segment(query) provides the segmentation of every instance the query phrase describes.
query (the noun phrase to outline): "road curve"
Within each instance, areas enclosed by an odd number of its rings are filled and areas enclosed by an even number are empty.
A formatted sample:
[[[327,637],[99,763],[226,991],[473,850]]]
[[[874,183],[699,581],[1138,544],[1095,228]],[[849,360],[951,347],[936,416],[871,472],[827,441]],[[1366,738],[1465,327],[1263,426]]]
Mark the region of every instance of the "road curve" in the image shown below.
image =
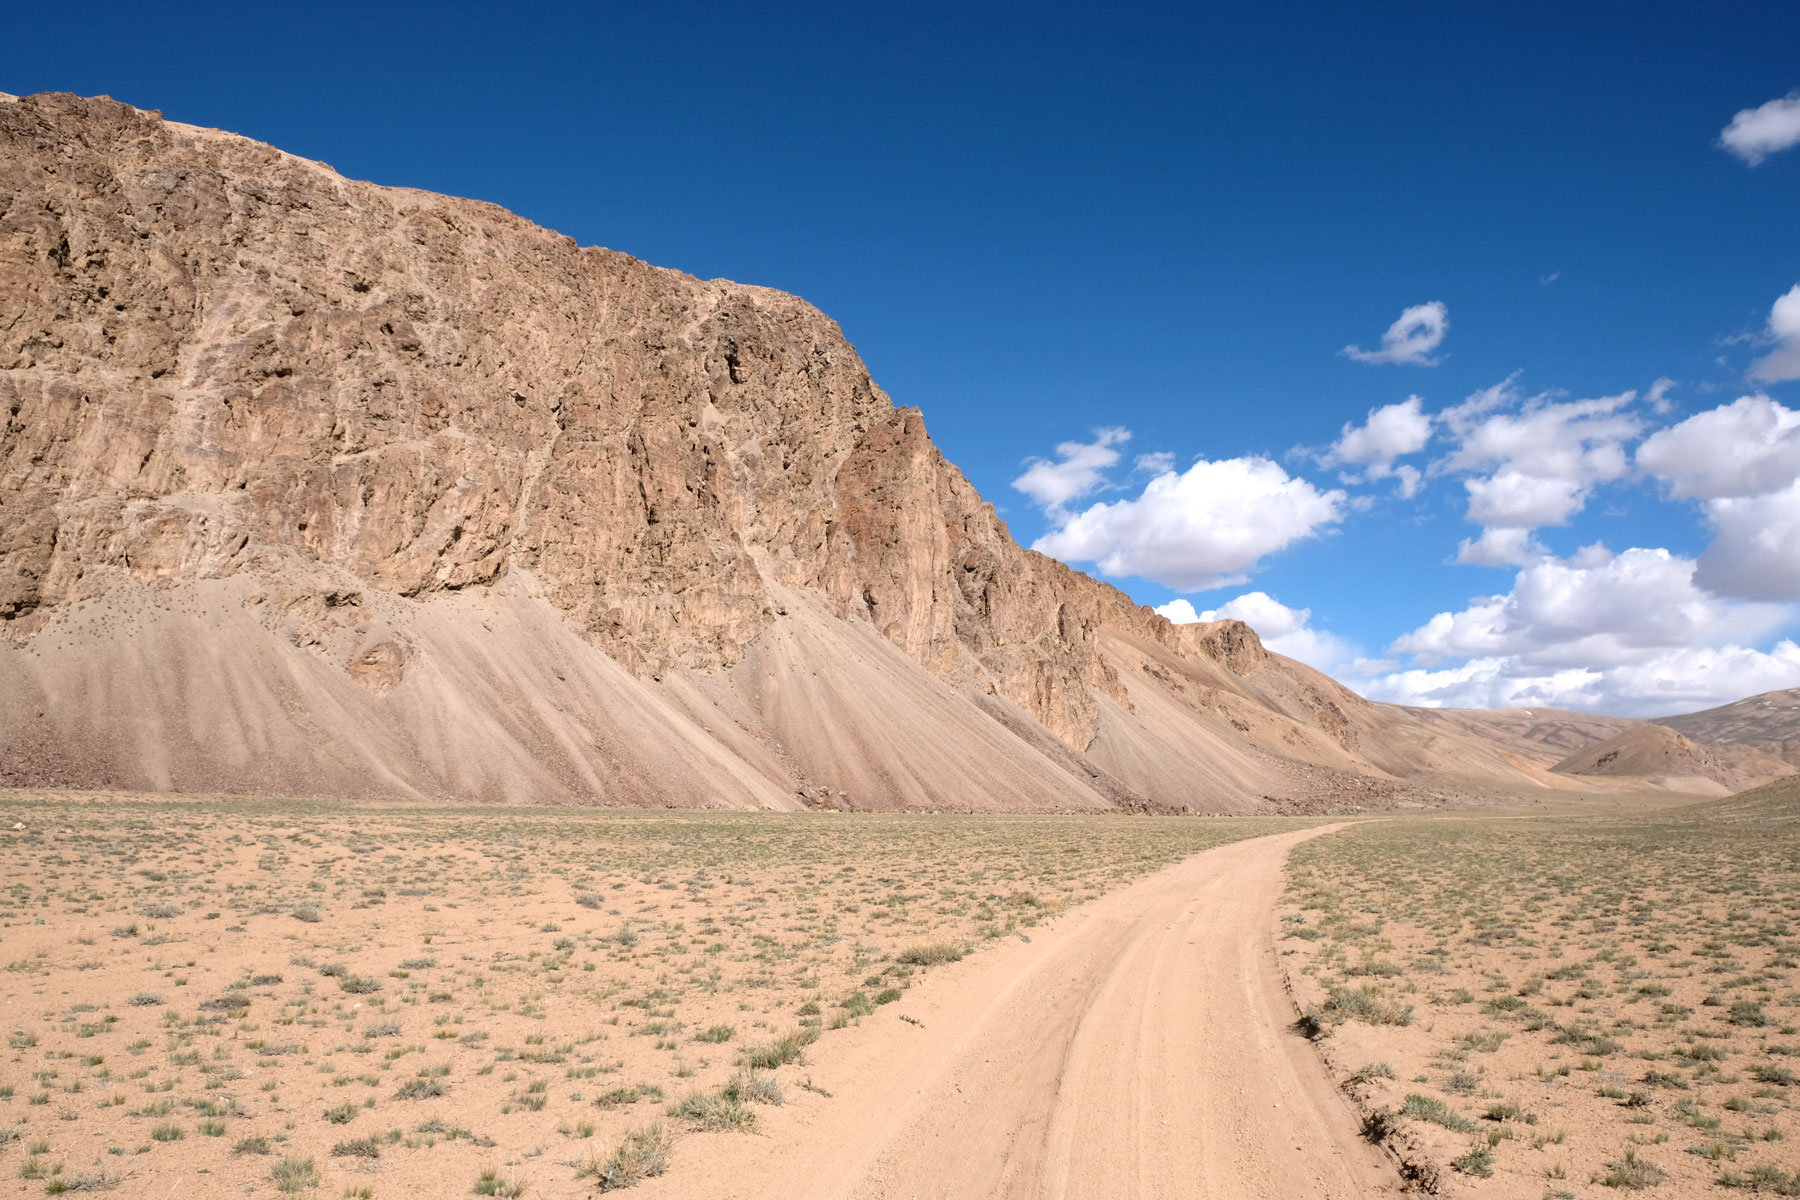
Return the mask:
[[[789,1085],[790,1105],[765,1112],[764,1136],[684,1138],[668,1175],[645,1184],[639,1195],[844,1200],[1017,1198],[1025,1200],[1101,1200],[1160,1197],[1288,1197],[1333,1200],[1398,1192],[1398,1179],[1380,1155],[1359,1138],[1355,1122],[1311,1048],[1296,1034],[1275,953],[1273,914],[1289,849],[1324,830],[1305,830],[1216,847],[1073,912],[1051,928],[932,974],[900,1001],[813,1048],[816,1065],[798,1070],[831,1098]]]

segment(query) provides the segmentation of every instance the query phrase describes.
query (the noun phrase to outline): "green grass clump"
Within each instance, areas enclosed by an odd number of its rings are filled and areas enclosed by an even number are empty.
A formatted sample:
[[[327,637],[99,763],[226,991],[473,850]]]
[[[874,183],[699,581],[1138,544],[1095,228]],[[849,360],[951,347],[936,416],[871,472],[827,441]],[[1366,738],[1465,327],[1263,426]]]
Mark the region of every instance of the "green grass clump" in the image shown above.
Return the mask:
[[[506,1198],[515,1198],[524,1196],[527,1191],[527,1185],[524,1181],[505,1178],[497,1168],[489,1168],[482,1171],[473,1190],[478,1195]]]
[[[1475,1123],[1460,1115],[1441,1098],[1411,1093],[1406,1096],[1401,1112],[1408,1117],[1437,1124],[1454,1132],[1473,1133],[1478,1128]]]
[[[688,1122],[700,1131],[755,1130],[757,1122],[756,1114],[746,1100],[727,1094],[726,1088],[710,1092],[696,1092],[669,1106],[668,1114]]]
[[[1717,1182],[1723,1187],[1787,1197],[1800,1196],[1800,1171],[1789,1173],[1769,1164],[1761,1164],[1740,1175],[1728,1170],[1722,1171]]]
[[[1491,1177],[1493,1173],[1494,1157],[1492,1149],[1485,1141],[1478,1141],[1472,1145],[1466,1153],[1452,1160],[1450,1165],[1459,1172],[1481,1178]]]
[[[793,1063],[805,1063],[804,1049],[819,1037],[817,1028],[808,1027],[797,1030],[777,1039],[747,1049],[741,1058],[744,1066],[761,1069],[773,1069]]]
[[[440,1077],[421,1075],[405,1082],[394,1092],[393,1098],[399,1100],[420,1100],[436,1098],[447,1094],[449,1088]]]
[[[921,966],[939,965],[960,960],[964,955],[964,951],[956,945],[945,942],[937,942],[914,945],[902,950],[895,960],[901,964]]]
[[[674,1138],[663,1124],[657,1123],[625,1134],[609,1156],[604,1159],[592,1158],[580,1174],[597,1179],[601,1191],[619,1190],[630,1187],[646,1179],[660,1176],[667,1170]]]
[[[283,1159],[271,1168],[270,1177],[278,1192],[293,1194],[311,1190],[319,1186],[320,1178],[314,1158],[291,1156]]]
[[[1391,998],[1378,985],[1366,984],[1355,988],[1329,987],[1326,1000],[1319,1010],[1320,1017],[1326,1021],[1358,1020],[1371,1025],[1411,1025],[1413,1018],[1413,1007]]]
[[[1653,1187],[1661,1183],[1666,1177],[1664,1172],[1652,1164],[1637,1157],[1635,1148],[1628,1148],[1622,1159],[1609,1164],[1607,1171],[1595,1181],[1608,1188],[1635,1190]]]

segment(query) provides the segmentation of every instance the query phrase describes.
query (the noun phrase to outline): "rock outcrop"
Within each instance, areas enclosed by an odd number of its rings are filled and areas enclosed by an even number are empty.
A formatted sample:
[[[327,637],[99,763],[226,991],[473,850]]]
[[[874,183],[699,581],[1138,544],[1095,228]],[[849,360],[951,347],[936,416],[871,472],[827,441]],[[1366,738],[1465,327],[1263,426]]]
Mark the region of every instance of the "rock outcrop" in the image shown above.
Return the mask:
[[[547,599],[588,638],[634,672],[729,666],[775,616],[771,585],[814,592],[842,616],[864,619],[934,672],[979,676],[1075,745],[1093,736],[1097,696],[1117,691],[1096,650],[1094,628],[1123,597],[1067,588],[1068,570],[1023,549],[927,438],[919,412],[892,406],[832,321],[796,298],[766,289],[701,281],[551,233],[490,205],[362,184],[248,140],[185,127],[106,101],[47,95],[0,106],[0,171],[9,182],[0,227],[0,397],[9,419],[0,476],[7,534],[0,551],[0,614],[23,633],[33,614],[103,590],[119,572],[141,581],[232,576],[274,551],[337,568],[406,598],[492,583],[521,567],[533,571]]]

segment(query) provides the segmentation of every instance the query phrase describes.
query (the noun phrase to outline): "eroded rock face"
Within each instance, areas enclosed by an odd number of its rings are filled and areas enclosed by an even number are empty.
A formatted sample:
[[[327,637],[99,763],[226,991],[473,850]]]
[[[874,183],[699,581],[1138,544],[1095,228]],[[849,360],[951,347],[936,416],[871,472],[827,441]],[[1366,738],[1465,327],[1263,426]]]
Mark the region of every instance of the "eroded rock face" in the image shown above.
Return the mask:
[[[108,100],[49,95],[0,103],[0,494],[0,618],[14,637],[27,636],[51,609],[103,591],[123,574],[144,583],[266,572],[352,578],[403,598],[489,585],[520,568],[581,635],[638,675],[730,665],[775,616],[772,588],[808,589],[843,617],[865,621],[938,676],[1002,695],[1080,749],[1098,729],[1100,696],[1130,702],[1097,646],[1102,625],[1254,671],[1265,654],[1249,630],[1179,631],[1113,590],[1017,546],[992,510],[930,443],[918,410],[894,408],[834,323],[792,295],[671,272],[546,231],[488,204],[366,184],[239,137],[180,125]],[[368,647],[346,669],[373,688],[392,687],[406,667],[404,649]],[[287,622],[303,632],[340,616],[316,580]]]
[[[404,677],[408,655],[402,644],[392,640],[383,640],[356,654],[348,664],[347,673],[358,683],[376,694],[384,694],[392,690]]]
[[[1614,728],[1552,713],[1553,740],[1503,714],[1419,713],[1371,703],[1266,647],[1239,621],[1177,627],[1108,586],[1024,549],[928,438],[920,413],[889,402],[834,323],[794,296],[723,281],[702,281],[548,232],[491,205],[356,182],[266,146],[99,99],[0,98],[0,705],[0,783],[557,803],[859,809],[1295,811],[1409,795],[1435,805],[1489,786],[1591,788],[1547,768]]]

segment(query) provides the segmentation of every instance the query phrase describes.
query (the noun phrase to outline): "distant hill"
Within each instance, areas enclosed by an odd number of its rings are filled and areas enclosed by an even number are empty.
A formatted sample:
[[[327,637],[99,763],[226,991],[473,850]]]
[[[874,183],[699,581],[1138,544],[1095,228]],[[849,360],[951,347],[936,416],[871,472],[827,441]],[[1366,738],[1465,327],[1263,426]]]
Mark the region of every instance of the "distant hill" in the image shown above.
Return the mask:
[[[1655,723],[1676,730],[1692,740],[1711,746],[1745,746],[1760,750],[1800,769],[1800,688],[1762,693],[1719,707],[1681,716],[1656,719]]]
[[[1789,772],[1792,768],[1776,757],[1754,747],[1729,744],[1701,745],[1662,723],[1644,723],[1581,749],[1555,765],[1552,770],[1565,775],[1639,778],[1651,781],[1670,790],[1725,795]]]

